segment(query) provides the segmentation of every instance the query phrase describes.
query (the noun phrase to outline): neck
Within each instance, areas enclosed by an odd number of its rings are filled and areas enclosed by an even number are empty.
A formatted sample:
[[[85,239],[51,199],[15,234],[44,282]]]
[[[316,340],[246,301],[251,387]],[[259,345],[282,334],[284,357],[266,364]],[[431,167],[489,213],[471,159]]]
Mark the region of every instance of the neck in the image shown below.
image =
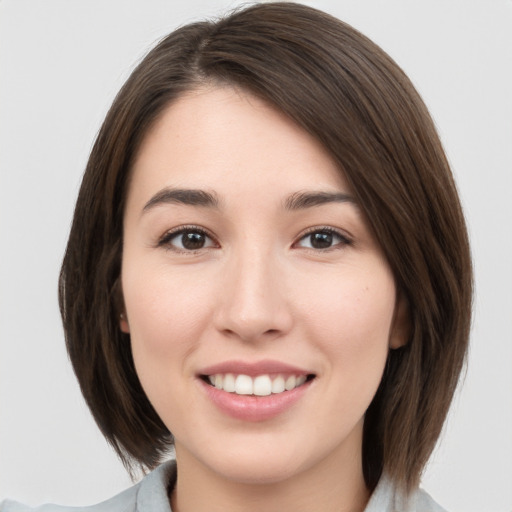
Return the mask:
[[[176,485],[171,497],[172,511],[177,512],[309,512],[317,510],[324,512],[364,512],[370,494],[365,484],[362,469],[361,452],[349,454],[347,458],[340,459],[339,454],[333,453],[318,463],[285,479],[269,483],[247,483],[225,478],[205,466],[185,450],[177,448],[178,476]]]

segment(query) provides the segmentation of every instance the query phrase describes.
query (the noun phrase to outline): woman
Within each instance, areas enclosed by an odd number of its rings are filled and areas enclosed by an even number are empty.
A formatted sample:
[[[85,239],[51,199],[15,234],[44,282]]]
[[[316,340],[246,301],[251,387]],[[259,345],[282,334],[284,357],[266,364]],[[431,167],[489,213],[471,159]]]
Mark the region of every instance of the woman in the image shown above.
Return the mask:
[[[216,22],[187,25],[168,36],[140,63],[115,100],[93,148],[78,200],[60,280],[60,300],[69,353],[84,395],[101,430],[128,467],[158,468],[136,486],[96,510],[122,510],[126,507],[185,512],[192,510],[441,510],[418,486],[420,475],[440,433],[466,354],[471,302],[471,266],[464,222],[450,170],[428,112],[407,78],[385,53],[346,24],[305,6],[285,3],[254,6]],[[174,444],[177,463],[160,464]],[[5,510],[17,510],[17,504],[5,503]]]

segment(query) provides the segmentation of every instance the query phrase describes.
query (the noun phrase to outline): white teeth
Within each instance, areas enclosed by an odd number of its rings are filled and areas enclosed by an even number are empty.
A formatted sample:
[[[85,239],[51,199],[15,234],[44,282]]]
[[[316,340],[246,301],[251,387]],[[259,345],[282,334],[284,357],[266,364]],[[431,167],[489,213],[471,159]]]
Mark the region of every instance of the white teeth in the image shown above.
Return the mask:
[[[254,395],[261,396],[267,396],[271,394],[272,390],[272,381],[268,375],[262,375],[255,378],[253,386]]]
[[[226,374],[224,377],[223,387],[224,391],[231,392],[235,392],[236,388],[235,383],[235,378],[233,374]]]
[[[285,382],[284,377],[279,375],[272,382],[272,390],[271,388],[272,393],[280,393],[284,391],[285,391]]]
[[[273,377],[269,375],[260,375],[253,378],[247,375],[236,375],[229,373],[227,374],[221,374],[209,375],[207,378],[211,385],[218,389],[221,389],[227,392],[243,395],[268,396],[272,394],[278,394],[286,391],[290,391],[304,384],[307,379],[307,375],[302,375],[298,376],[290,375],[286,377],[282,375],[277,375]]]
[[[296,385],[296,377],[292,375],[287,378],[285,384],[285,389],[288,391],[294,389]]]
[[[241,395],[253,395],[253,383],[252,378],[246,375],[237,375],[235,382],[235,393]]]

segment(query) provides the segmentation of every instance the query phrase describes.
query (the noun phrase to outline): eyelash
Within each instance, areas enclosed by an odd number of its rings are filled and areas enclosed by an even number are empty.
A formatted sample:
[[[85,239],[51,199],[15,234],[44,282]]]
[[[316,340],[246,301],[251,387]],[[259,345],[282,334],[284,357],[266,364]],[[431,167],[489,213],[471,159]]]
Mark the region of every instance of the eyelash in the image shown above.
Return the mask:
[[[157,246],[180,253],[190,254],[194,254],[202,250],[217,246],[218,248],[218,245],[213,236],[207,231],[205,229],[198,226],[190,225],[185,226],[181,226],[167,232],[162,236],[158,242]],[[213,245],[206,247],[201,247],[197,249],[189,249],[176,247],[172,245],[172,240],[188,233],[193,234],[198,234],[203,236],[211,241]]]
[[[180,253],[189,254],[194,254],[202,250],[214,247],[220,247],[213,237],[208,231],[198,226],[191,225],[187,226],[181,226],[167,232],[159,239],[157,246]],[[314,227],[301,234],[297,241],[293,243],[292,247],[301,247],[300,243],[308,237],[318,233],[326,234],[335,237],[339,238],[339,242],[324,248],[307,247],[303,246],[304,249],[316,252],[326,252],[342,248],[353,244],[352,240],[340,231],[327,226],[321,227]],[[196,249],[191,249],[177,247],[172,244],[173,239],[178,238],[181,234],[182,238],[186,233],[199,235],[210,240],[211,244],[207,246],[203,246]]]
[[[353,241],[345,234],[338,230],[328,226],[319,227],[317,226],[307,230],[305,233],[301,234],[297,242],[294,243],[293,246],[297,246],[301,241],[314,234],[317,233],[327,234],[339,238],[340,241],[328,247],[324,248],[304,247],[306,249],[316,252],[325,252],[342,248],[353,244]]]

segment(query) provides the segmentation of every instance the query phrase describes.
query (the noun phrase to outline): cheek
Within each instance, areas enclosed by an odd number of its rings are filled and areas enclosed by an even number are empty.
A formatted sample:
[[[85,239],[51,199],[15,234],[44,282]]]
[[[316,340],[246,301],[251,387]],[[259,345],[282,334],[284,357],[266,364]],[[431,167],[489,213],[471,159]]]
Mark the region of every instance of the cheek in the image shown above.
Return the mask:
[[[182,273],[171,273],[157,264],[131,267],[127,264],[123,270],[122,280],[126,311],[129,324],[132,353],[137,374],[147,397],[166,425],[176,426],[177,419],[187,417],[190,402],[181,398],[189,396],[186,386],[188,379],[192,374],[186,363],[189,355],[197,349],[205,332],[211,302],[209,290],[184,277]]]
[[[309,325],[310,335],[320,349],[330,354],[334,360],[346,367],[346,372],[353,374],[360,372],[363,377],[367,370],[380,372],[385,362],[389,348],[390,333],[395,309],[396,293],[393,277],[386,269],[379,268],[377,272],[348,272],[317,282],[313,289],[309,289],[306,295],[310,297],[318,297],[317,301],[304,302],[303,307],[307,308],[307,318],[312,319]]]
[[[177,273],[172,273],[155,265],[145,269],[138,268],[132,272],[127,264],[122,278],[125,306],[129,324],[133,353],[138,372],[146,372],[146,367],[161,366],[168,366],[169,362],[181,360],[178,355],[192,350],[199,341],[210,311],[212,302],[209,290]]]

